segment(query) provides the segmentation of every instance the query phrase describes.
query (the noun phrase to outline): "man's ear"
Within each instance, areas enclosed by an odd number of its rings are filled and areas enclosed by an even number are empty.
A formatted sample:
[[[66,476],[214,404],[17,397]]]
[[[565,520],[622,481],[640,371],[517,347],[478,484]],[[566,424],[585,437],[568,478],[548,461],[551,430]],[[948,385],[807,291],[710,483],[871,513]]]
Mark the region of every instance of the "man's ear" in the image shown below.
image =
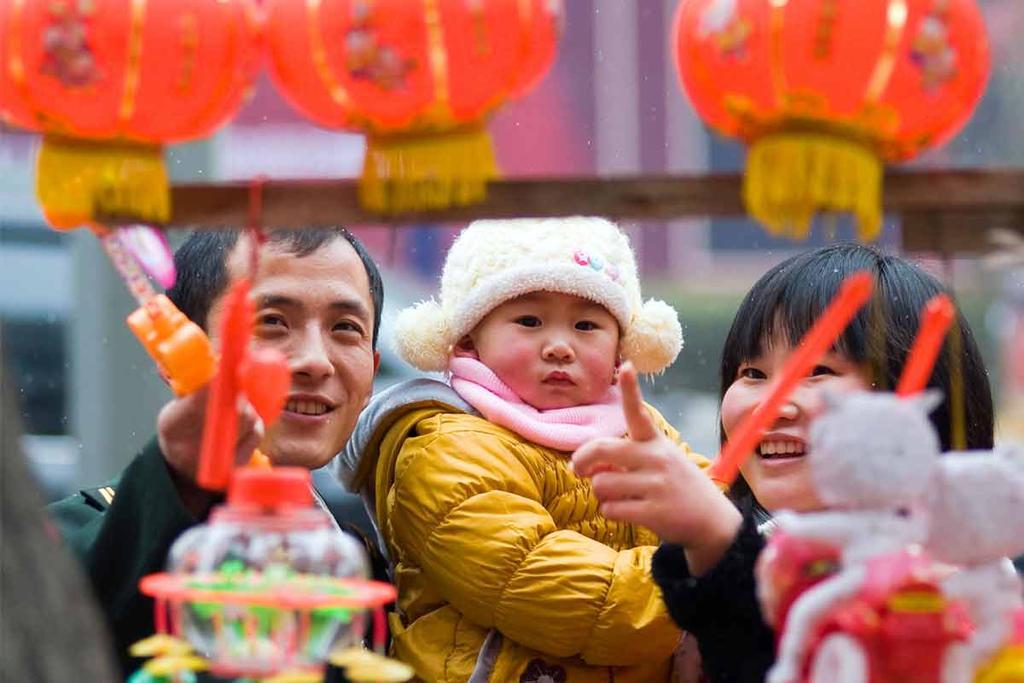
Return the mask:
[[[460,339],[453,347],[452,355],[456,357],[467,357],[479,360],[479,356],[474,343],[469,334],[467,334]]]
[[[375,378],[378,373],[380,365],[380,352],[375,350],[373,354],[373,375]]]

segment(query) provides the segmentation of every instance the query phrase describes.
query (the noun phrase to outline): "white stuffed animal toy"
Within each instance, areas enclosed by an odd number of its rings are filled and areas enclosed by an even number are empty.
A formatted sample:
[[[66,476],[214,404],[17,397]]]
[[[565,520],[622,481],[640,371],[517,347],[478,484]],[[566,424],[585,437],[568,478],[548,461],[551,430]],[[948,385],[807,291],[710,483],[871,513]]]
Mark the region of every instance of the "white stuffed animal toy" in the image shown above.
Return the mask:
[[[813,484],[826,510],[801,514],[782,512],[776,517],[779,529],[795,536],[829,543],[840,549],[841,569],[797,598],[790,610],[775,664],[768,676],[769,683],[797,683],[810,639],[822,618],[834,607],[858,593],[865,581],[868,561],[924,541],[928,530],[924,503],[940,453],[940,444],[927,414],[942,401],[938,392],[930,391],[907,399],[880,392],[863,392],[826,396],[826,410],[810,425],[807,461]]]
[[[925,546],[935,560],[959,566],[960,570],[943,582],[943,590],[949,598],[961,600],[967,607],[975,628],[968,642],[953,646],[946,657],[944,681],[948,683],[973,680],[976,670],[998,651],[1011,635],[1013,614],[1024,606],[1021,581],[1008,557],[1024,553],[1024,451],[1019,448],[1002,448],[991,452],[948,453],[940,459],[928,501],[930,527]]]

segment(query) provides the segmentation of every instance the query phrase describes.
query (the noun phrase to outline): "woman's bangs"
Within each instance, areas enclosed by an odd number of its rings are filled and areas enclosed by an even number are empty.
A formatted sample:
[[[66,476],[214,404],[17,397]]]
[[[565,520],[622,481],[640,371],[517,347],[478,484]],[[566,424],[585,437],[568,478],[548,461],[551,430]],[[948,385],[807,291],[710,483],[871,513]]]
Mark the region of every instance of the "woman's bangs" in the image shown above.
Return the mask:
[[[824,272],[812,267],[794,268],[778,272],[777,277],[768,282],[756,298],[752,298],[738,313],[735,340],[740,359],[747,360],[762,356],[776,344],[796,345],[802,340],[825,311],[843,281],[843,274],[830,268]],[[837,341],[833,349],[856,360],[863,360],[866,314],[861,310]],[[808,287],[807,282],[815,282],[816,286]]]

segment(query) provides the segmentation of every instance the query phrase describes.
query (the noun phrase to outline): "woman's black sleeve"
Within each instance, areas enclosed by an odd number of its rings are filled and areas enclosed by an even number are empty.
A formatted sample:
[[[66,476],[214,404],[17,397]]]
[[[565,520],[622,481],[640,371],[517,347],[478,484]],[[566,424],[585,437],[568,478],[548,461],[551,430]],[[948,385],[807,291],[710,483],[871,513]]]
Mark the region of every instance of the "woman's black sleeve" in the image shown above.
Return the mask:
[[[734,542],[720,562],[713,568],[699,577],[691,576],[682,545],[663,544],[653,556],[652,574],[661,588],[669,612],[678,625],[697,639],[705,673],[713,683],[742,683],[763,681],[774,660],[774,632],[763,621],[755,590],[754,565],[765,544],[752,515],[748,512]]]

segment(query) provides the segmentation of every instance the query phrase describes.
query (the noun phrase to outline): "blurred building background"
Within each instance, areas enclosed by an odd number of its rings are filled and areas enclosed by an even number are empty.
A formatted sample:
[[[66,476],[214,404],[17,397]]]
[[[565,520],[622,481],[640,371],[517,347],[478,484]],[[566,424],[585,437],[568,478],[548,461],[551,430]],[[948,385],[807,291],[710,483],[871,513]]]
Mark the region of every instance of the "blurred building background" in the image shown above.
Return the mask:
[[[0,327],[5,359],[18,386],[29,454],[51,497],[114,476],[153,433],[156,412],[169,397],[149,360],[122,322],[135,306],[90,233],[59,234],[46,228],[35,206],[32,189],[36,137],[0,128]],[[741,146],[708,135],[687,103],[677,81],[667,40],[676,0],[566,0],[566,25],[557,63],[543,82],[525,98],[500,110],[492,122],[499,160],[507,176],[607,175],[740,169],[744,158]],[[746,220],[691,220],[630,224],[647,291],[674,302],[684,322],[686,346],[680,360],[648,390],[652,399],[698,450],[712,454],[717,448],[717,371],[721,343],[740,297],[765,268],[801,249],[853,234],[818,225],[807,243],[797,244],[770,238]],[[209,140],[168,150],[169,169],[175,180],[247,179],[261,173],[274,178],[355,177],[362,167],[362,137],[321,130],[296,115],[264,78],[238,119]],[[915,162],[922,166],[1024,166],[1024,140],[1019,133],[1024,105],[1024,5],[1020,0],[980,0],[989,28],[995,68],[986,95],[970,125],[947,147]],[[985,269],[983,259],[959,259],[925,253],[923,264],[954,286],[982,344],[1001,410],[1000,435],[1020,437],[1019,382],[1010,366],[1024,294],[1018,273]],[[352,226],[383,266],[388,294],[385,317],[433,290],[444,253],[459,226],[412,225],[396,227]],[[386,353],[382,384],[413,375],[392,353]],[[880,243],[896,249],[900,225],[890,219]]]

